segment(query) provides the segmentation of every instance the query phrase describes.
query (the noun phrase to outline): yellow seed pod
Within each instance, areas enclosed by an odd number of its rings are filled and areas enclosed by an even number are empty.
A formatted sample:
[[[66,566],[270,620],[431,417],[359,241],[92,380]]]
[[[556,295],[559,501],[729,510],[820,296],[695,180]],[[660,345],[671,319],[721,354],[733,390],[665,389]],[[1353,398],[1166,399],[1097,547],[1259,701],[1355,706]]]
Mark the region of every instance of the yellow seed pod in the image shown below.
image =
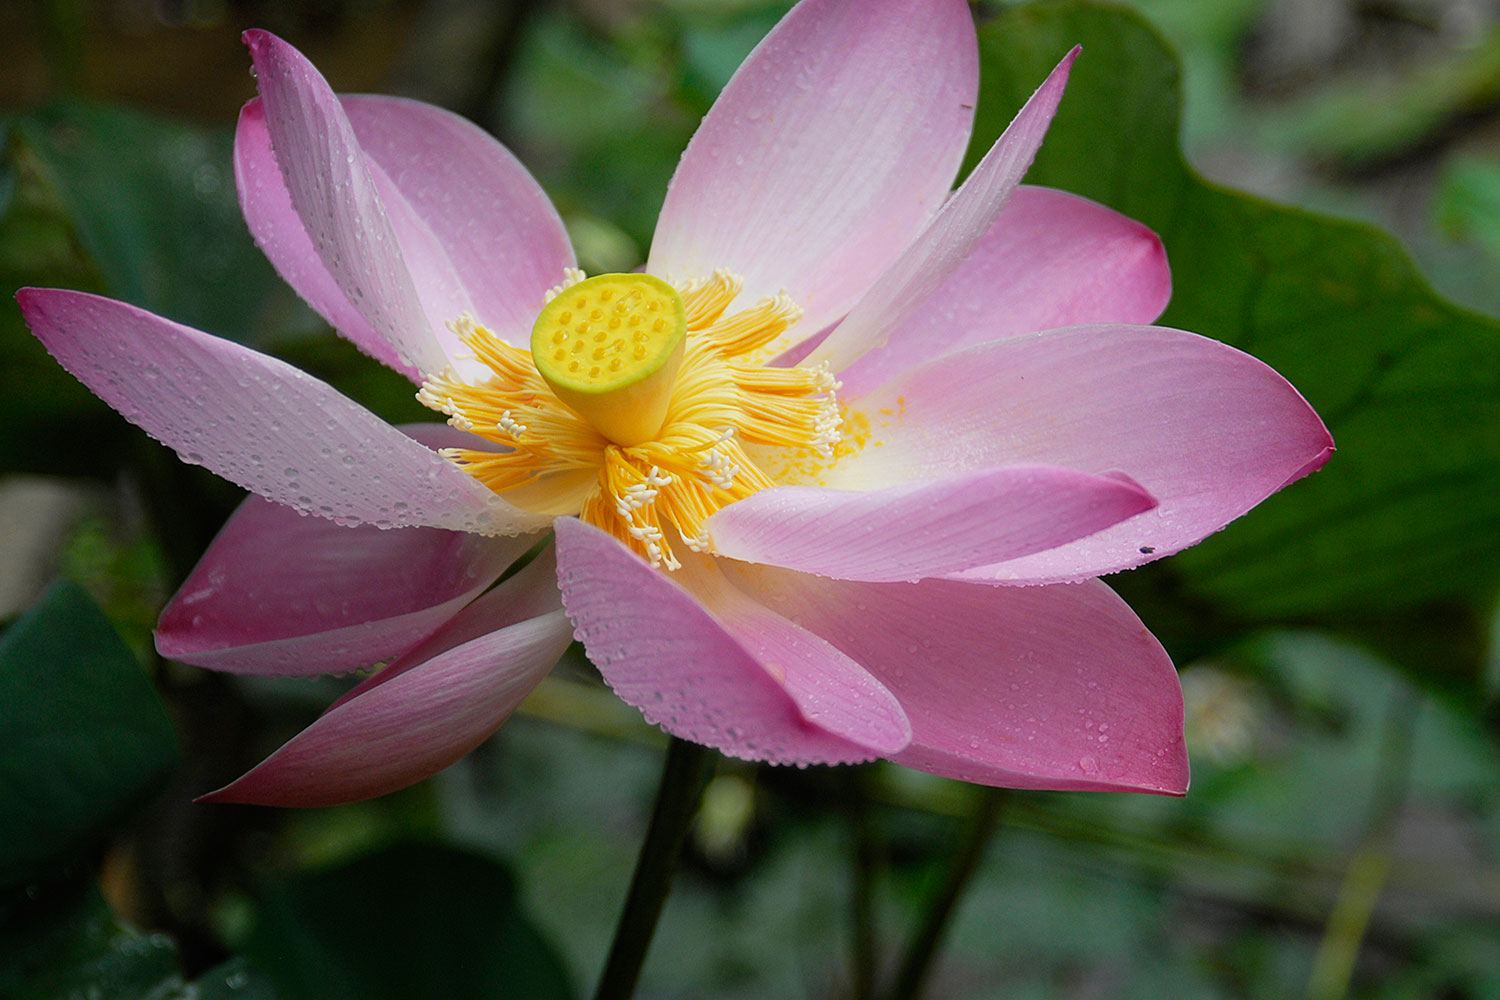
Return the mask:
[[[630,446],[654,439],[661,430],[685,344],[686,316],[682,298],[672,286],[650,274],[602,274],[566,288],[541,310],[532,329],[531,352],[537,371],[560,399],[617,445]]]

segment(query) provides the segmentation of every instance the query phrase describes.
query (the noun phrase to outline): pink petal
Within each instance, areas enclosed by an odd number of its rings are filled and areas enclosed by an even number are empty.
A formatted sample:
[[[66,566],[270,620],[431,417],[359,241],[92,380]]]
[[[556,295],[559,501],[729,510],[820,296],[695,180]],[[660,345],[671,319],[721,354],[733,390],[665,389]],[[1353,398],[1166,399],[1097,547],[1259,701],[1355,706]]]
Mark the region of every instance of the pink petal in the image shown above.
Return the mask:
[[[1122,470],[1157,498],[1159,507],[1074,543],[962,574],[965,579],[1028,582],[1080,579],[1129,568],[1193,545],[1293,480],[1323,465],[1333,444],[1321,421],[1295,389],[1268,366],[1217,341],[1166,328],[1103,325],[1062,329],[986,344],[929,361],[855,401],[854,410],[870,417],[872,443],[833,466],[821,479],[829,487],[858,489],[1016,463],[1038,462],[1097,473]]]
[[[908,581],[951,573],[1052,548],[1109,527],[1155,506],[1154,498],[1133,482],[1044,466],[1009,466],[966,473],[934,481],[859,493],[796,485],[767,489],[723,509],[705,522],[715,554],[837,578],[873,581]]]
[[[530,331],[547,291],[562,280],[564,270],[577,264],[561,218],[538,183],[506,148],[470,121],[431,105],[403,99],[361,96],[343,98],[343,105],[365,155],[382,169],[419,219],[429,227],[467,290],[476,319],[516,344],[529,344]]]
[[[930,299],[965,262],[992,226],[1035,158],[1062,97],[1072,64],[1080,51],[1076,46],[1049,75],[966,179],[917,238],[854,307],[846,319],[808,356],[811,363],[826,362],[832,371],[843,371],[865,352],[879,346],[908,319],[922,312]]]
[[[1017,788],[1140,791],[1183,794],[1188,784],[1181,690],[1168,656],[1124,602],[1100,582],[1032,587],[993,587],[941,580],[887,584],[832,581],[768,567],[731,565],[726,571],[733,581],[772,608],[782,610],[865,666],[900,699],[912,722],[912,745],[892,758],[898,763],[966,781]]]
[[[157,650],[165,657],[205,667],[241,673],[310,674],[348,671],[396,657],[439,628],[495,579],[535,541],[532,535],[501,539],[431,528],[383,530],[370,526],[344,527],[253,496],[237,509],[163,613],[156,632]]]
[[[555,521],[560,581],[564,604],[590,657],[617,694],[671,734],[719,749],[730,756],[779,763],[836,763],[866,760],[904,747],[910,732],[896,700],[863,670],[821,640],[734,593],[708,558],[685,552],[684,567],[671,576],[652,568],[604,532],[569,517]]]
[[[666,277],[706,276],[723,267],[745,278],[744,303],[785,290],[804,311],[798,330],[810,335],[842,315],[913,239],[947,194],[965,151],[978,88],[977,40],[968,6],[956,0],[806,0],[792,9],[742,64],[698,129],[670,183],[647,268]]]
[[[513,341],[527,332],[546,292],[575,261],[562,223],[541,188],[506,148],[468,121],[434,106],[397,98],[347,96],[340,99],[414,281],[423,298],[429,326],[450,357],[459,347],[447,324],[467,308],[489,328]],[[291,196],[274,155],[261,101],[253,99],[242,112],[235,147],[236,176],[245,216],[258,243],[287,281],[334,326],[370,354],[414,377],[415,370],[396,361],[396,350],[359,315],[326,269],[292,204]]]
[[[1159,239],[1150,229],[1102,205],[1065,192],[1022,185],[969,256],[923,306],[895,329],[885,344],[871,350],[838,374],[846,396],[853,398],[924,360],[981,343],[1059,327],[1104,322],[1139,324],[1154,322],[1168,302],[1172,286],[1166,256]]]
[[[67,370],[123,415],[192,464],[200,464],[255,493],[298,510],[350,524],[365,523],[381,527],[420,525],[493,534],[514,534],[545,528],[548,518],[514,509],[457,467],[318,380],[274,358],[110,299],[64,290],[24,288],[16,295],[32,331]]]
[[[335,805],[386,794],[428,777],[470,752],[492,733],[556,663],[571,641],[571,625],[556,605],[556,591],[543,573],[522,572],[484,599],[491,627],[414,665],[396,664],[362,683],[261,764],[231,784],[199,798],[203,801],[306,807]],[[517,599],[529,610],[539,601],[525,592],[539,589],[554,609],[525,619],[507,611],[507,599]],[[469,629],[475,621],[454,624]],[[440,643],[446,629],[432,640]]]
[[[376,685],[386,683],[412,669],[453,649],[513,624],[547,615],[562,609],[561,596],[556,584],[556,564],[555,547],[549,541],[535,557],[506,581],[472,602],[434,632],[364,683],[346,693],[334,703],[334,707],[360,695]]]
[[[354,306],[324,264],[295,209],[272,150],[263,107],[258,98],[247,103],[240,113],[235,139],[234,162],[236,184],[242,211],[255,242],[287,283],[338,332],[376,360],[420,383],[421,378],[416,368],[401,361],[399,351],[382,333],[377,333]]]
[[[379,190],[342,106],[318,71],[294,48],[265,31],[251,30],[243,34],[253,58],[267,134],[294,210],[333,283],[375,334],[391,345],[403,366],[426,373],[443,371],[448,365],[403,252],[404,247]],[[261,221],[252,203],[245,205],[253,230]],[[284,233],[292,227],[290,220],[277,217],[274,224]],[[287,237],[286,247],[297,247],[295,237]],[[448,293],[452,282],[436,281]],[[271,210],[281,209],[274,198],[268,204]],[[254,123],[254,111],[241,117]]]

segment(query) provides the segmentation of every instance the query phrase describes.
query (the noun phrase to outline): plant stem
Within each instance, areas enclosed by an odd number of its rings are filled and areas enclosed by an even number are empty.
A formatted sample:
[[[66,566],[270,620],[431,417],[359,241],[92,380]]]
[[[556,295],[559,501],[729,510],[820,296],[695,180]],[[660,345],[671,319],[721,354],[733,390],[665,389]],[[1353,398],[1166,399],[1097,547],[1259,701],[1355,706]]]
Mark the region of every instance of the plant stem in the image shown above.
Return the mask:
[[[697,811],[711,769],[712,757],[708,748],[672,737],[664,762],[661,782],[646,835],[594,1000],[628,1000],[633,994],[652,938],[654,934],[690,824]]]
[[[943,883],[928,903],[921,922],[908,945],[893,987],[889,994],[890,1000],[917,1000],[922,994],[942,940],[957,904],[982,859],[997,824],[1005,796],[1004,790],[986,787],[979,790],[980,798],[953,856]]]

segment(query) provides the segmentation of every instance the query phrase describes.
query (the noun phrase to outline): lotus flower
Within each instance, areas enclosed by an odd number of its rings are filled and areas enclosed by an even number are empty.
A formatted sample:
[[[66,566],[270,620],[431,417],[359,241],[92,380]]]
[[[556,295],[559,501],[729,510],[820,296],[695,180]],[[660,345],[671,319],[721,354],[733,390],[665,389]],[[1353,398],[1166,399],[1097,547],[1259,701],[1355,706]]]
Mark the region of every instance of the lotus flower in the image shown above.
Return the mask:
[[[472,124],[431,106],[387,97],[337,97],[301,53],[264,31],[247,32],[260,93],[240,114],[235,174],[247,225],[280,273],[344,337],[410,378],[450,423],[398,429],[286,363],[120,303],[71,291],[26,289],[18,295],[30,326],[60,363],[157,440],[255,493],[233,516],[162,616],[156,642],[164,656],[233,673],[317,674],[386,664],[255,769],[210,800],[318,805],[382,794],[437,772],[487,738],[577,636],[611,688],[664,730],[742,758],[799,765],[884,759],[967,781],[1026,788],[1186,791],[1182,693],[1166,652],[1100,577],[1190,546],[1328,459],[1333,442],[1305,400],[1268,366],[1209,338],[1154,326],[1171,288],[1163,249],[1149,230],[1099,205],[1060,191],[1018,186],[1060,101],[1075,49],[1046,80],[962,185],[950,191],[968,142],[979,74],[975,28],[963,0],[804,0],[753,50],[702,123],[673,176],[643,273],[583,277],[554,208],[515,158]],[[491,588],[552,527],[556,544]]]

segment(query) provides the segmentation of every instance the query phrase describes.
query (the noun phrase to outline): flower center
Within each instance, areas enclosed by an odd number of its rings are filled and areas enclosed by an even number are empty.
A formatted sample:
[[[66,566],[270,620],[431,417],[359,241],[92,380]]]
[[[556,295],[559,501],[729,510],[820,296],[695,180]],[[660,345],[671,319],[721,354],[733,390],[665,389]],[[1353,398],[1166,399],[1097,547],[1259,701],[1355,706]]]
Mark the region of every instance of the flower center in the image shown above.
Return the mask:
[[[538,372],[560,399],[612,441],[623,446],[638,445],[657,436],[662,427],[685,345],[686,315],[681,295],[667,283],[647,274],[606,274],[582,281],[559,294],[540,311],[531,335],[531,354]]]
[[[830,460],[840,439],[837,383],[824,367],[767,367],[763,363],[782,334],[800,317],[800,309],[782,293],[735,312],[727,310],[743,283],[726,271],[675,286],[645,274],[608,274],[589,279],[571,270],[565,283],[552,291],[534,323],[529,353],[507,343],[465,315],[453,328],[493,375],[485,381],[464,380],[452,370],[426,380],[417,398],[449,416],[449,423],[500,447],[447,449],[443,454],[513,504],[539,513],[573,514],[609,532],[656,565],[675,570],[674,543],[705,552],[713,547],[703,524],[717,509],[776,484],[761,467],[794,468],[804,459]]]

